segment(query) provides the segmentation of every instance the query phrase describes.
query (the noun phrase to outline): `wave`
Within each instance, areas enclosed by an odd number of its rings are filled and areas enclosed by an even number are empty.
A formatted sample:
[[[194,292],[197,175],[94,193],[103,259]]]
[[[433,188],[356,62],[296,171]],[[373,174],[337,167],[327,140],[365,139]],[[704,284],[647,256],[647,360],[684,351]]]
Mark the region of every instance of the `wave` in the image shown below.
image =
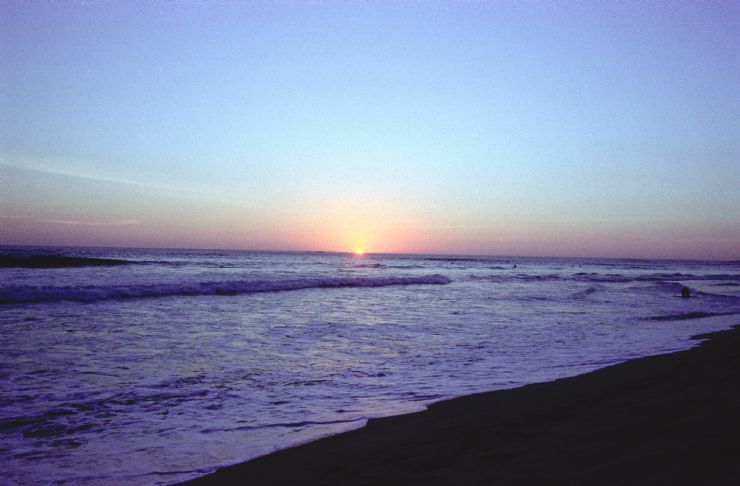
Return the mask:
[[[255,430],[273,428],[298,428],[317,425],[329,425],[342,424],[357,423],[366,421],[365,417],[356,419],[340,420],[314,421],[306,421],[283,423],[272,423],[261,425],[253,425],[239,426],[228,428],[221,427],[217,428],[211,428],[203,429],[200,433],[227,432],[234,431]]]
[[[470,278],[476,280],[486,280],[494,282],[511,282],[515,281],[522,282],[571,281],[597,283],[615,283],[648,282],[661,284],[666,283],[673,283],[679,281],[723,281],[723,283],[713,284],[719,286],[740,286],[740,275],[734,274],[709,274],[703,275],[679,273],[661,273],[633,276],[614,273],[580,272],[569,275],[558,273],[534,274],[519,273],[515,274],[503,274],[498,272],[494,274],[484,275],[470,274]],[[496,266],[491,269],[498,269]]]
[[[357,268],[392,269],[406,270],[411,269],[422,269],[426,267],[418,265],[393,265],[377,263],[368,263],[366,264],[356,264],[351,268]]]
[[[485,263],[490,260],[484,258],[466,257],[450,257],[442,256],[440,257],[430,257],[420,258],[420,260],[428,261],[447,262],[470,262]]]
[[[721,281],[740,281],[740,274],[690,274],[677,272],[675,273],[658,273],[637,277],[635,278],[638,280],[676,280],[699,281],[710,281],[714,280]]]
[[[483,280],[500,283],[519,282],[544,282],[568,280],[568,278],[558,274],[520,274],[510,275],[498,273],[486,275],[470,274],[467,277],[473,280]]]
[[[575,280],[581,280],[590,282],[603,283],[626,283],[631,282],[634,280],[638,280],[623,275],[617,274],[605,274],[601,275],[589,275]]]
[[[592,294],[593,294],[599,291],[600,290],[596,287],[589,287],[585,289],[571,294],[571,298],[576,299],[585,299]]]
[[[64,268],[90,266],[109,266],[124,265],[134,263],[126,260],[101,258],[76,257],[72,257],[56,255],[48,255],[39,254],[35,255],[0,255],[0,268]]]
[[[678,320],[695,319],[728,315],[733,315],[738,313],[736,312],[722,312],[718,313],[714,312],[689,312],[687,313],[666,315],[650,317],[651,320],[663,321],[670,320]]]
[[[0,433],[20,434],[25,438],[30,438],[40,441],[48,440],[57,443],[61,439],[81,431],[102,431],[103,427],[98,419],[101,415],[109,417],[124,413],[135,405],[145,412],[164,409],[170,410],[193,399],[207,397],[212,393],[204,388],[178,392],[160,391],[150,394],[133,391],[120,392],[108,397],[85,399],[78,401],[62,403],[55,407],[29,415],[12,416],[0,419]],[[79,441],[84,440],[85,436],[76,435],[76,437],[68,439],[75,447],[81,445]],[[19,405],[21,401],[10,401],[10,405]]]
[[[0,289],[0,304],[14,304],[43,303],[64,301],[91,302],[112,299],[125,299],[175,296],[230,295],[326,288],[376,287],[407,285],[441,285],[451,283],[450,279],[442,275],[434,274],[422,276],[354,277],[319,277],[278,280],[241,280],[221,282],[207,282],[110,286],[91,286],[73,287],[51,286],[22,286],[8,287]]]

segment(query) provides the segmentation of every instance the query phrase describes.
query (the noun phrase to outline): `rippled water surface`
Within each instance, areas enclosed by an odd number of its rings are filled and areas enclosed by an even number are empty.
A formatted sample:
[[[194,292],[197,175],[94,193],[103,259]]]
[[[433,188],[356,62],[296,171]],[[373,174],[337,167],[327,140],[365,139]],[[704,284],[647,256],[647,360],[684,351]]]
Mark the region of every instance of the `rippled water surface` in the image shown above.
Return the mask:
[[[2,248],[0,254],[58,254],[73,257],[59,268],[0,268],[0,438],[0,473],[6,483],[69,481],[78,484],[168,484],[210,472],[217,466],[242,461],[270,451],[364,424],[368,418],[413,411],[439,399],[572,375],[639,356],[686,348],[694,344],[688,337],[740,323],[740,263],[666,261],[370,255],[114,249]],[[123,260],[122,264],[91,266],[81,257]],[[679,298],[683,286],[690,287],[691,299]]]

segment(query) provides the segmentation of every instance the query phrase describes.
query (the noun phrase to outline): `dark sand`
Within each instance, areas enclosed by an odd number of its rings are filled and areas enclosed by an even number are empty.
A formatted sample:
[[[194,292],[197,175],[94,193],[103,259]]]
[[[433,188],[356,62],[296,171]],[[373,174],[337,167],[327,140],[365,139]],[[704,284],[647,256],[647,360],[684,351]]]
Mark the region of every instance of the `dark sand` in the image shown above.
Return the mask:
[[[427,412],[370,421],[367,427],[226,468],[192,482],[196,484],[237,483],[255,485],[449,484],[534,485],[564,484],[585,485],[621,484],[638,485],[740,485],[740,328],[704,336],[710,339],[688,351],[639,359],[572,378],[514,389],[468,396],[432,405]]]

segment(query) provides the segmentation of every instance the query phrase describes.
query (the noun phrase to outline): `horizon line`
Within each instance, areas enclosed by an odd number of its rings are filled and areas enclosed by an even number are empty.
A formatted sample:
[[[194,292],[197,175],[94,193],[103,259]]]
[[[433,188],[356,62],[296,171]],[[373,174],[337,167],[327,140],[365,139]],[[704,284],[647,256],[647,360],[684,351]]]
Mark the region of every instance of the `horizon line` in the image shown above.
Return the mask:
[[[357,257],[394,255],[405,256],[436,256],[482,258],[508,258],[579,259],[625,260],[642,261],[672,261],[726,263],[740,263],[740,259],[731,260],[690,258],[656,258],[634,257],[543,255],[516,255],[457,253],[431,252],[420,253],[412,252],[378,252],[368,251]],[[336,250],[308,250],[262,249],[228,248],[190,247],[131,246],[107,245],[51,245],[0,243],[0,248],[14,247],[19,248],[71,248],[106,249],[136,249],[145,250],[210,251],[241,252],[268,253],[313,253],[343,255],[355,255],[353,250],[340,251]]]

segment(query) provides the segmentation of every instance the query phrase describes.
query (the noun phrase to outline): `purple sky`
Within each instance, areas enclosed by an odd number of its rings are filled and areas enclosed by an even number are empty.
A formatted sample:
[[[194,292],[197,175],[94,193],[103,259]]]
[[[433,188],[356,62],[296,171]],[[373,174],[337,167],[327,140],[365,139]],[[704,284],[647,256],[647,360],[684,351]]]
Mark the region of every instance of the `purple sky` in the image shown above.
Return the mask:
[[[0,6],[2,81],[0,93],[0,244],[51,244],[376,251],[495,254],[740,259],[740,2],[575,3],[563,2],[357,2],[81,3],[4,1]]]

